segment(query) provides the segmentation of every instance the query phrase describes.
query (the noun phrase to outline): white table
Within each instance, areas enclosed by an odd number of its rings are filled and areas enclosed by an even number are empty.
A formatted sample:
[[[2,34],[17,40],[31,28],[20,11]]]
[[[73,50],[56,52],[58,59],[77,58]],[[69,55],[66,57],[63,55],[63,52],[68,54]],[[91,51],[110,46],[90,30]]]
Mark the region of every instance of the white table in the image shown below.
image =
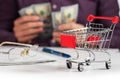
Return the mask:
[[[82,72],[77,71],[76,67],[74,65],[72,69],[70,69],[70,70],[66,68],[66,64],[65,61],[60,61],[49,63],[42,64],[26,65],[7,66],[0,66],[0,80],[82,80],[80,79],[87,80],[101,80],[106,79],[106,80],[110,79],[111,80],[116,79],[118,80],[118,78],[120,79],[120,51],[119,53],[118,49],[110,49],[109,52],[110,52],[112,56],[111,55],[112,63],[112,68],[108,70],[106,70],[104,65],[100,64],[94,64],[88,67],[85,67],[85,70]],[[65,51],[65,49],[59,48],[55,48],[55,49],[63,51]],[[70,52],[67,50],[66,50],[66,51]]]

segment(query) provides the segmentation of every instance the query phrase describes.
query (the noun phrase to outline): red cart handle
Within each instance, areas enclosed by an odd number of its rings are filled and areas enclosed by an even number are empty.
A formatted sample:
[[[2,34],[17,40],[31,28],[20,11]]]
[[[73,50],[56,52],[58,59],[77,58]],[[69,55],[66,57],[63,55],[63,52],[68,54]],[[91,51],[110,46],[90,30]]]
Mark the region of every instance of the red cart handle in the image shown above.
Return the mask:
[[[107,20],[111,20],[113,24],[117,24],[119,21],[119,17],[117,16],[111,17],[107,17],[99,16],[89,15],[87,19],[87,21],[91,22],[95,19],[100,19]]]

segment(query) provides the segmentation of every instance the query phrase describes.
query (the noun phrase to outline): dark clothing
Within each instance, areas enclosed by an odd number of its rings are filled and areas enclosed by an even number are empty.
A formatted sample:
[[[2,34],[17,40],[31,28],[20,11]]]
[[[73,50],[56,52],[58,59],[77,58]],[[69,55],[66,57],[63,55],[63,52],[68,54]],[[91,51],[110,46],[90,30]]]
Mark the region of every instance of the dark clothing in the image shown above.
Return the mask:
[[[0,34],[1,32],[0,37],[0,42],[5,41],[15,41],[15,42],[17,41],[14,35],[13,28],[13,24],[14,20],[18,18],[19,16],[18,11],[22,8],[29,6],[33,4],[43,3],[48,2],[50,2],[52,6],[52,9],[54,11],[59,11],[62,6],[66,6],[74,4],[79,4],[79,11],[78,16],[77,23],[83,24],[85,25],[87,21],[86,20],[88,15],[91,14],[99,16],[118,16],[119,14],[119,9],[118,5],[117,0],[0,0]],[[120,38],[120,23],[116,26],[112,41],[111,46],[112,47],[119,47],[120,49],[120,42],[119,44]],[[50,46],[50,41],[51,37],[45,40],[34,39],[32,43],[34,44],[38,44],[43,45]],[[105,25],[106,26],[110,24],[111,24],[111,22],[103,21],[99,21],[99,23],[101,23]],[[53,6],[55,5],[58,7],[54,8]]]

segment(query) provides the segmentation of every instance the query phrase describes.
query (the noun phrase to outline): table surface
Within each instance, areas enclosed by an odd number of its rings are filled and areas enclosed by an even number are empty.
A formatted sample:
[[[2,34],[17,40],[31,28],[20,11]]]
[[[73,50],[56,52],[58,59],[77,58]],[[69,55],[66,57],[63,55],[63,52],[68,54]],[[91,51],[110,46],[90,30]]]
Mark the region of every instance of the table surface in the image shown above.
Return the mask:
[[[92,80],[111,79],[120,78],[119,76],[120,74],[120,53],[118,49],[111,49],[108,51],[111,55],[111,63],[112,61],[111,65],[112,65],[111,69],[107,70],[106,71],[104,63],[94,63],[89,66],[84,66],[84,70],[83,72],[79,72],[76,67],[77,67],[76,64],[73,64],[73,68],[71,69],[67,69],[65,59],[63,59],[56,57],[57,62],[45,63],[29,65],[20,65],[4,66],[0,66],[0,80],[41,80],[39,79],[48,80],[77,80],[79,79]],[[74,50],[70,49],[58,48],[54,48],[53,46],[53,49],[58,50],[65,52],[74,53]],[[101,58],[101,57],[100,56],[96,58],[102,59]],[[83,52],[81,55],[84,54]],[[101,54],[99,55],[102,55],[103,58],[103,55]],[[41,48],[40,49],[41,51]]]

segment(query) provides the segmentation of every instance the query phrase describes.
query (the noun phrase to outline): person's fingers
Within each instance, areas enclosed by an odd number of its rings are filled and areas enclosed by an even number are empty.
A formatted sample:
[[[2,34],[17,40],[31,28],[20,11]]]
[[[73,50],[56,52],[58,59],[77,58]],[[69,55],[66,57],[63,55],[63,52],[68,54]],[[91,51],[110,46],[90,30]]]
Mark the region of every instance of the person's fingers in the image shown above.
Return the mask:
[[[39,35],[35,34],[34,35],[24,36],[18,38],[18,42],[28,42]]]
[[[26,30],[32,28],[43,28],[44,25],[43,22],[37,22],[39,21],[35,22],[30,22],[16,26],[15,24],[14,31],[21,31]]]
[[[15,20],[14,24],[17,25],[27,22],[36,21],[37,21],[41,19],[37,16],[23,16],[21,17],[16,20]]]
[[[17,32],[16,35],[16,36],[20,37],[18,36],[22,37],[20,36],[26,36],[34,34],[37,34],[43,31],[43,28],[30,28],[30,29]]]
[[[60,42],[60,36],[61,32],[53,32],[53,40],[58,41],[56,42]]]
[[[53,37],[58,37],[59,39],[61,32],[53,32]]]
[[[52,39],[56,41],[56,42],[60,42],[60,38],[55,37]]]
[[[21,17],[14,21],[14,28],[13,28],[15,35],[16,39],[20,42],[26,42],[27,40],[27,42],[31,40],[36,37],[37,37],[38,33],[42,32],[43,30],[43,26],[44,26],[43,22],[40,22],[40,20],[38,16],[24,16],[22,17]]]
[[[65,30],[73,29],[78,28],[83,28],[84,26],[80,24],[72,23],[66,23],[68,24],[63,24],[58,27],[58,30],[62,31]]]

